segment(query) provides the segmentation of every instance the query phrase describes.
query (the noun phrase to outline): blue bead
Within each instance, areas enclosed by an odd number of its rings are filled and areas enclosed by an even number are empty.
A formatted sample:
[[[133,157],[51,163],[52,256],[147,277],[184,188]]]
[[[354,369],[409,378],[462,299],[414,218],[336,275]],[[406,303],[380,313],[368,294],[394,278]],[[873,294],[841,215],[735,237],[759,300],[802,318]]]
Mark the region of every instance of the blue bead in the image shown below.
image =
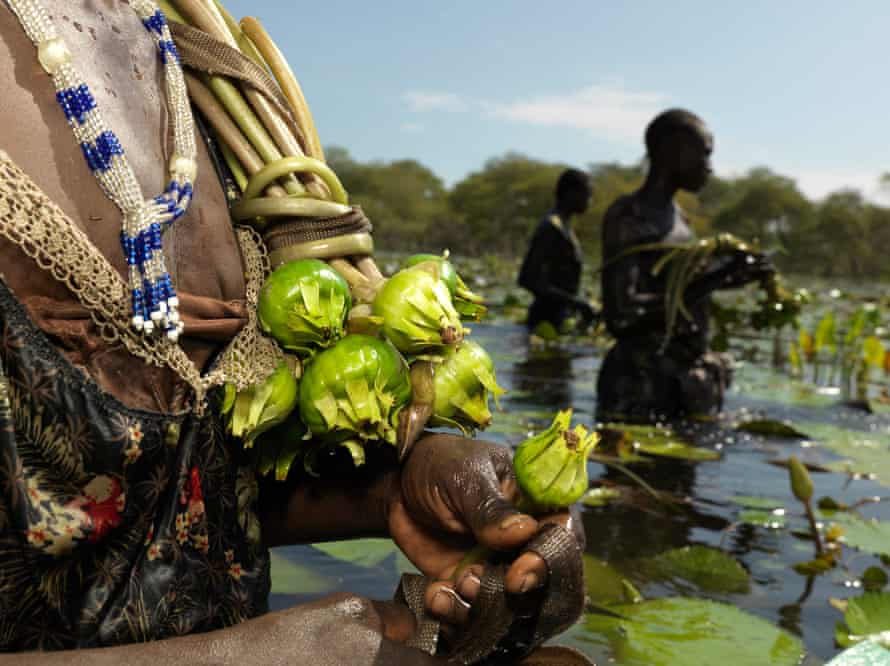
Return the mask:
[[[166,18],[159,8],[153,15],[143,20],[143,23],[148,30],[154,32],[161,36],[163,28],[166,24]]]

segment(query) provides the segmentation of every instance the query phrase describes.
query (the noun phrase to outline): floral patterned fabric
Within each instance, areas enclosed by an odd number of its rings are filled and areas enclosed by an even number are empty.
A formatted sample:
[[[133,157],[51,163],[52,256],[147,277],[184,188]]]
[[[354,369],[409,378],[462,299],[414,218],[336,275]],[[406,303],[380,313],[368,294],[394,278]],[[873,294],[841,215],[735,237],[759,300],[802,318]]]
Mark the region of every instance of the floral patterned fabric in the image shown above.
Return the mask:
[[[0,650],[57,649],[100,646],[157,639],[229,626],[267,611],[269,584],[268,551],[259,544],[259,524],[254,513],[258,486],[248,466],[239,460],[240,448],[227,438],[215,413],[199,418],[191,414],[169,415],[129,409],[104,392],[62,356],[28,318],[26,312],[0,280]]]

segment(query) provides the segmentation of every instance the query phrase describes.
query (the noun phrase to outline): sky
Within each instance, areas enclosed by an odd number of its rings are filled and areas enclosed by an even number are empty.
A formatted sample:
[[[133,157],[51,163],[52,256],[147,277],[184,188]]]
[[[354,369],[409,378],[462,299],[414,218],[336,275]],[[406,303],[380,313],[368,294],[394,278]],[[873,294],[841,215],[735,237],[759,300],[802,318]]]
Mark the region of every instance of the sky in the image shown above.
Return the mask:
[[[323,144],[344,146],[358,161],[416,158],[451,184],[482,167],[487,159],[510,151],[582,167],[597,162],[637,162],[643,155],[642,135],[647,122],[665,107],[686,107],[704,118],[716,136],[714,167],[719,175],[734,175],[761,164],[795,179],[806,194],[817,199],[845,186],[859,189],[872,199],[890,204],[890,192],[879,189],[880,174],[890,171],[890,89],[887,64],[890,6],[888,0],[749,0],[745,2],[564,0],[560,2],[485,0],[351,2],[340,1],[223,0],[232,15],[259,17],[287,56],[306,94]]]

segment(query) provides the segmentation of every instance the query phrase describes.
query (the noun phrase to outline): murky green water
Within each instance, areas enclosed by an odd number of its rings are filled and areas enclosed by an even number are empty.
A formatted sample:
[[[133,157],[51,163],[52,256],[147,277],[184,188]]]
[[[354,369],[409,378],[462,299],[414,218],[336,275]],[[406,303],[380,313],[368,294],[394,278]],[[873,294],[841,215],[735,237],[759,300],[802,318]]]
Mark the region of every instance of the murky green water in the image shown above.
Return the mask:
[[[661,458],[655,465],[634,465],[634,471],[655,487],[687,501],[673,512],[641,491],[621,473],[591,463],[591,480],[618,484],[627,490],[619,502],[605,507],[583,509],[590,571],[597,571],[603,561],[635,583],[645,599],[680,596],[719,600],[750,612],[800,638],[811,655],[826,661],[839,652],[834,642],[834,624],[843,618],[827,601],[860,594],[859,577],[866,567],[881,564],[875,555],[846,547],[840,565],[825,575],[809,579],[794,572],[791,565],[813,558],[813,544],[794,533],[805,525],[801,505],[791,496],[786,469],[769,463],[792,455],[833,470],[813,474],[817,498],[826,495],[849,504],[865,496],[890,495],[890,416],[869,414],[837,405],[838,397],[751,364],[740,366],[727,406],[731,417],[761,416],[789,421],[812,436],[812,440],[777,439],[735,432],[728,424],[696,424],[685,434],[697,444],[721,452],[720,460],[696,463]],[[495,319],[495,323],[473,326],[473,335],[494,357],[500,383],[510,390],[486,437],[513,445],[549,422],[554,410],[571,405],[579,422],[593,421],[596,375],[603,351],[584,345],[545,350],[529,348],[524,327]],[[411,567],[386,541],[323,550],[311,547],[278,548],[273,573],[273,604],[277,609],[323,593],[345,590],[378,598],[390,598],[401,572]],[[737,561],[751,576],[748,584],[733,587],[680,578],[647,578],[642,561],[690,543],[718,547]],[[609,663],[617,647],[583,621],[558,641],[577,646],[600,663]],[[862,507],[861,516],[890,522],[890,501]],[[878,479],[855,478],[843,471],[845,459],[852,459],[855,470],[877,473]],[[594,575],[589,582],[593,596],[602,582]],[[728,657],[726,663],[743,663]]]

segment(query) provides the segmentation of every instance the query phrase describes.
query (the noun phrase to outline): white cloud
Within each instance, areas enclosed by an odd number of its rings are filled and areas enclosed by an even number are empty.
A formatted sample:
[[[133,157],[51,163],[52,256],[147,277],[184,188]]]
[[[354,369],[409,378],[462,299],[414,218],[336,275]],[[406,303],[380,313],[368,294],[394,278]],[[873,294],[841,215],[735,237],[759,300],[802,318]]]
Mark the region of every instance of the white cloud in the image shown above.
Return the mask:
[[[880,181],[881,171],[877,169],[863,169],[823,168],[788,166],[761,161],[756,165],[745,167],[734,166],[730,168],[718,169],[718,174],[724,177],[740,177],[752,167],[767,165],[774,172],[793,179],[802,193],[812,200],[818,201],[835,192],[846,189],[859,190],[867,200],[881,205],[890,206],[890,187],[882,187]]]
[[[459,96],[453,93],[445,92],[417,91],[410,91],[403,94],[403,99],[408,105],[411,111],[418,112],[442,111],[451,112],[462,112],[468,110],[468,104]]]
[[[794,175],[801,190],[811,198],[820,199],[837,190],[853,188],[861,191],[866,198],[874,202],[890,206],[890,191],[886,188],[880,188],[880,173],[876,171],[860,170],[828,170],[802,169]]]
[[[575,91],[557,95],[541,96],[505,104],[495,103],[486,105],[490,114],[497,117],[536,125],[571,128],[584,130],[597,137],[614,140],[640,142],[643,129],[647,124],[665,105],[665,98],[659,93],[629,91],[617,86],[592,85]]]

